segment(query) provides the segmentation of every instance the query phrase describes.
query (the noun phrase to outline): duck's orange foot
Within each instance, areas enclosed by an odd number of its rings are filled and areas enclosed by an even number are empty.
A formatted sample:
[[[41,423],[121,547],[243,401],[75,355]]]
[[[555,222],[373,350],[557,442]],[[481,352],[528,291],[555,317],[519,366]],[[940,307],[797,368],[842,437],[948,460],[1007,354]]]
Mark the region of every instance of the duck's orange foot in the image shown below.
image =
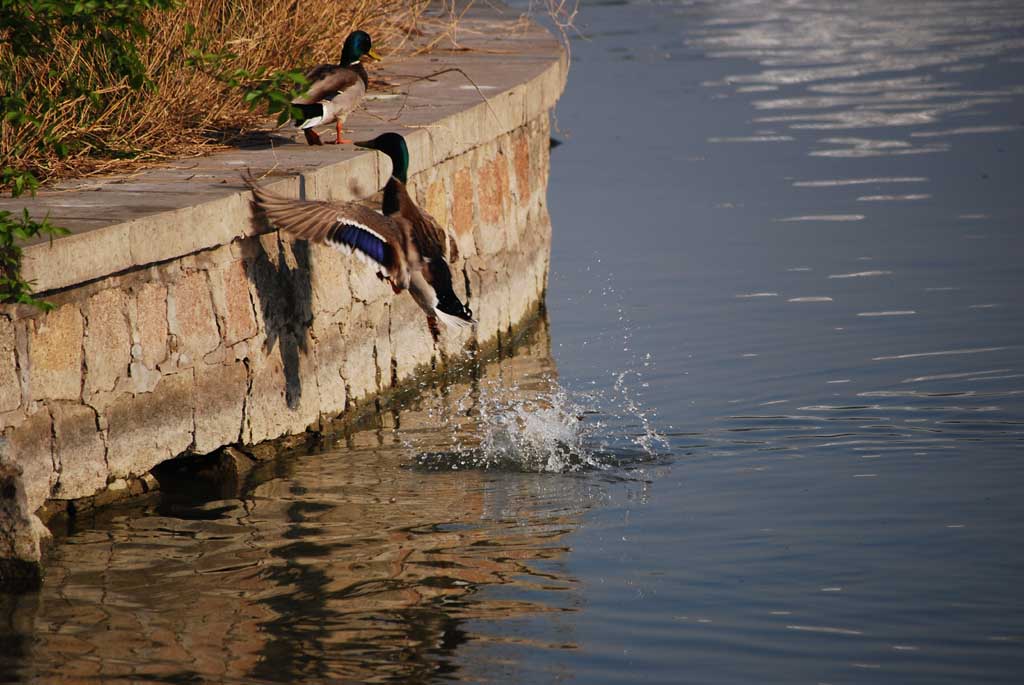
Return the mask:
[[[323,144],[319,136],[312,128],[303,130],[306,140],[309,145],[323,145]]]
[[[336,120],[336,137],[335,144],[353,144],[353,141],[345,138],[343,138],[342,128],[342,124],[340,120]]]

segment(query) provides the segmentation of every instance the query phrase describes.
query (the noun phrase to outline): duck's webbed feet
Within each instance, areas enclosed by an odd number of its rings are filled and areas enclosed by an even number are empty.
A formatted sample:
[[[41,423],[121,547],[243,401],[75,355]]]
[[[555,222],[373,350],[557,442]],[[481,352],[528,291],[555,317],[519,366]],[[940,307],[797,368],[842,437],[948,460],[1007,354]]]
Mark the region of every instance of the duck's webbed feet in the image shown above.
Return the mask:
[[[342,138],[342,123],[340,119],[336,119],[336,137],[335,144],[352,144],[353,140]]]
[[[303,129],[306,141],[310,145],[323,145],[323,144],[318,134],[311,128]]]

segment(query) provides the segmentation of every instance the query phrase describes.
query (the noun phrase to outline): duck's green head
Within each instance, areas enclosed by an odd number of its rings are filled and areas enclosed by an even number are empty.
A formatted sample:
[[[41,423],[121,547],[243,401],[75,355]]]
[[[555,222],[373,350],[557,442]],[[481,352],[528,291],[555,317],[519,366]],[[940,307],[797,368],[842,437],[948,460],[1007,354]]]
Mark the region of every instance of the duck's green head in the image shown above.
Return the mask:
[[[356,142],[356,146],[380,151],[385,154],[391,159],[393,167],[393,175],[405,184],[407,180],[407,173],[409,161],[409,155],[405,139],[398,133],[388,132],[368,141]]]
[[[351,33],[347,38],[344,44],[340,62],[341,66],[348,66],[354,64],[360,60],[364,55],[378,61],[382,58],[372,49],[372,42],[369,34],[360,30]]]

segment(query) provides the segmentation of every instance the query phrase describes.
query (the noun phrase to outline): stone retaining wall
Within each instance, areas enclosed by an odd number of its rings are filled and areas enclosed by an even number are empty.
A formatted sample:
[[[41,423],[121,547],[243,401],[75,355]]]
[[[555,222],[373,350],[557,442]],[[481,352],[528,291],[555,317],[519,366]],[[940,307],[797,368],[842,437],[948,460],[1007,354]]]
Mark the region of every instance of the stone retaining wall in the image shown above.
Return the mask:
[[[443,330],[440,342],[432,341],[423,313],[406,293],[395,297],[373,268],[327,247],[289,240],[253,219],[246,192],[236,192],[233,239],[169,259],[159,259],[48,293],[55,308],[46,314],[22,307],[0,308],[0,560],[21,560],[0,568],[0,581],[37,563],[46,531],[32,513],[49,500],[75,500],[99,493],[145,489],[147,473],[157,464],[183,454],[205,454],[229,444],[253,444],[313,428],[432,367],[501,336],[525,316],[545,291],[551,228],[545,203],[549,140],[548,111],[558,92],[542,107],[500,110],[506,125],[490,139],[475,145],[447,145],[450,155],[438,160],[437,136],[426,130],[407,132],[413,160],[410,189],[417,201],[444,225],[454,226],[462,258],[452,266],[458,295],[467,298],[479,322],[474,329]],[[361,197],[388,176],[390,163],[376,153],[367,152],[328,174],[273,174],[260,181],[277,192],[321,199]],[[196,234],[196,226],[182,225],[165,229]]]

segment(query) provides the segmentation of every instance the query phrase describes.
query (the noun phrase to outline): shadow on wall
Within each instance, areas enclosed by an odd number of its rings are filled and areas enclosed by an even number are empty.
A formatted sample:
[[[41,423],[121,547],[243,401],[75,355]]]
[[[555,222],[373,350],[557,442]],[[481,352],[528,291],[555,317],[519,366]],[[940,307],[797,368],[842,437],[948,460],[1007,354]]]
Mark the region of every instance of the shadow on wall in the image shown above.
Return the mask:
[[[243,257],[247,266],[246,272],[255,289],[264,324],[266,336],[263,353],[269,357],[275,346],[279,348],[286,382],[285,386],[287,407],[297,409],[302,396],[299,355],[307,353],[307,334],[312,322],[312,267],[309,244],[305,241],[284,243],[279,234],[268,234],[242,242]],[[261,215],[254,219],[259,229],[263,228],[265,220]],[[274,241],[273,255],[268,252],[266,244]],[[305,187],[303,182],[300,186],[300,197],[305,197]],[[289,258],[289,253],[294,259],[293,264]]]

